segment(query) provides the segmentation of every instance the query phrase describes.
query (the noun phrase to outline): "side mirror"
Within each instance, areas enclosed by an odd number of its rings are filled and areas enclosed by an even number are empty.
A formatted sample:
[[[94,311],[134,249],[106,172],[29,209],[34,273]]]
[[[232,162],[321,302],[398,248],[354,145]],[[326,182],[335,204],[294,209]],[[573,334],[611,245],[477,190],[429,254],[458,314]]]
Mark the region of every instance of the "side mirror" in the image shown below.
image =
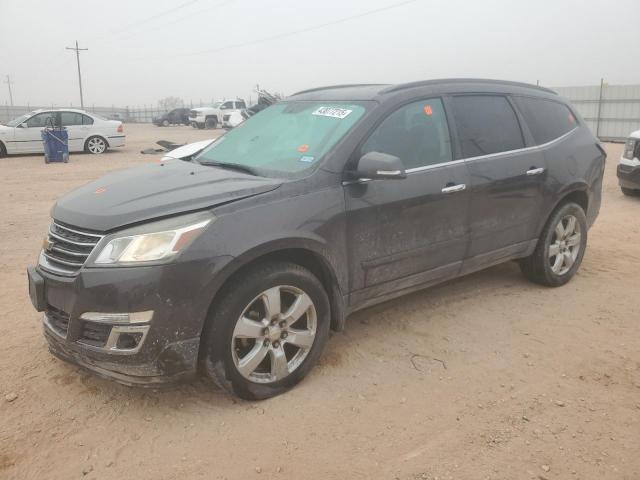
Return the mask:
[[[400,158],[388,154],[377,152],[369,152],[362,156],[358,162],[357,169],[353,174],[359,178],[378,179],[402,179],[406,178],[406,174],[404,166]]]
[[[28,128],[28,126],[26,122],[24,122],[20,124],[19,123],[18,128]]]

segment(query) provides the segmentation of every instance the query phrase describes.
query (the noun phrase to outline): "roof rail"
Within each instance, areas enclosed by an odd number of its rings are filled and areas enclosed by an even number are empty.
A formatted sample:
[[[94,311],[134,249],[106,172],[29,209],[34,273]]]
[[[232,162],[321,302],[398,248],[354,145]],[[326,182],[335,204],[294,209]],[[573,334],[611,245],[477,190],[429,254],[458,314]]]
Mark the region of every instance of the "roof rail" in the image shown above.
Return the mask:
[[[480,83],[516,86],[540,90],[549,93],[556,94],[558,93],[548,88],[521,82],[488,79],[468,78],[454,78],[450,79],[439,79],[418,81],[395,85],[391,85],[383,90],[379,93],[384,94],[417,87],[443,83]]]
[[[299,91],[291,95],[292,96],[319,91],[333,89],[337,89],[353,87],[358,87],[381,86],[385,86],[389,84],[339,84],[341,85],[336,85],[320,87],[313,88]]]

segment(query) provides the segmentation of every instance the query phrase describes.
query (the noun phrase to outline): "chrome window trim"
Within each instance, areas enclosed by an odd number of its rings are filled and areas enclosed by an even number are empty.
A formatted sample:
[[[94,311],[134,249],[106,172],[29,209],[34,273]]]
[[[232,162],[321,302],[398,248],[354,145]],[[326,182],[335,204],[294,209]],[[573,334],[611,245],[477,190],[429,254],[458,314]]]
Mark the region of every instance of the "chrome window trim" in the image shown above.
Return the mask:
[[[446,166],[454,165],[462,163],[502,156],[531,151],[541,150],[561,141],[575,132],[580,127],[576,125],[573,129],[559,137],[543,144],[512,150],[479,156],[464,158],[441,163],[412,168],[405,170],[406,174],[416,173]],[[356,180],[342,181],[343,186],[360,183],[365,183],[370,181],[373,179],[364,178]]]

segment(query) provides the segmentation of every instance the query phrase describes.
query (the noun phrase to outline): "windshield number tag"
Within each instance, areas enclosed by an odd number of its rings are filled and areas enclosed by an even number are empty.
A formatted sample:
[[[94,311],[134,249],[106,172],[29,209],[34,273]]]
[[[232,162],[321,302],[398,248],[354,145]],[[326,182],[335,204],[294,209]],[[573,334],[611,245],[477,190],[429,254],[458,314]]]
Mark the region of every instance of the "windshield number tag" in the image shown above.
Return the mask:
[[[322,106],[324,107],[320,107],[315,111],[311,114],[318,116],[322,116],[334,118],[343,119],[347,117],[353,110],[331,107],[326,107]]]

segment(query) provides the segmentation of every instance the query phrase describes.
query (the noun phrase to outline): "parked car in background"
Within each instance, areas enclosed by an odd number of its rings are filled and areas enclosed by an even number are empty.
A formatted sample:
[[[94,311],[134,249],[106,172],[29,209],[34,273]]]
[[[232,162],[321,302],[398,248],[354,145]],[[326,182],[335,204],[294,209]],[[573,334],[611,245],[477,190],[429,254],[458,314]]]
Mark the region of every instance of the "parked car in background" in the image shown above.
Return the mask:
[[[189,114],[189,108],[177,108],[170,111],[157,116],[152,119],[152,123],[158,126],[181,125],[190,125]]]
[[[29,113],[12,120],[5,125],[0,125],[0,154],[13,154],[44,153],[41,131],[44,127],[56,125],[66,127],[68,132],[69,152],[85,152],[95,154],[100,154],[110,148],[121,147],[125,145],[125,136],[122,121],[108,120],[96,115],[81,110],[65,109],[57,109],[47,110],[41,109]]]
[[[640,130],[631,133],[625,144],[624,149],[617,168],[617,175],[622,192],[626,195],[633,196],[640,196]]]
[[[43,312],[44,334],[52,354],[124,383],[151,386],[201,373],[220,386],[246,399],[263,399],[285,392],[304,378],[320,357],[332,329],[341,330],[351,312],[503,262],[518,260],[525,277],[550,288],[565,285],[576,274],[586,249],[588,230],[599,214],[606,151],[569,103],[549,89],[512,82],[466,79],[427,81],[396,85],[360,85],[318,88],[300,92],[260,112],[204,149],[192,162],[170,161],[111,173],[60,198],[51,210],[52,222],[36,266],[28,269],[29,293],[35,309]]]
[[[276,96],[271,94],[265,90],[255,90],[258,94],[258,99],[257,103],[245,109],[235,111],[223,114],[223,118],[222,127],[226,129],[234,128],[241,124],[245,120],[271,105],[277,103],[281,98],[280,96]]]
[[[194,128],[205,129],[203,128],[212,129],[217,128],[223,124],[223,118],[224,114],[229,114],[246,108],[246,104],[244,100],[240,99],[214,103],[211,107],[202,107],[191,109],[189,113],[189,121]]]

